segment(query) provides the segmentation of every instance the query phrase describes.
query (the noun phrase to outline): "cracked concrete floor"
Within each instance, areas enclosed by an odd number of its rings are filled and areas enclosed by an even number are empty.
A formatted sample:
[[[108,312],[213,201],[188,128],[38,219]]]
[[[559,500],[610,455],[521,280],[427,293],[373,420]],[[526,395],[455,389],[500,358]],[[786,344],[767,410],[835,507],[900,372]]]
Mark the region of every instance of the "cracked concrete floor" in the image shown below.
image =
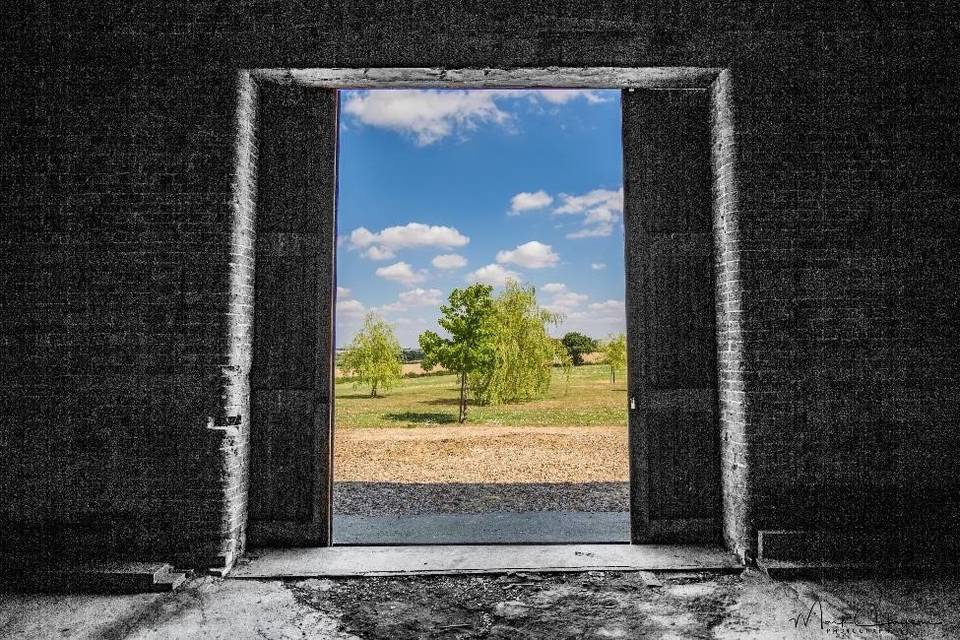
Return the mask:
[[[809,617],[810,603],[788,584],[775,582],[750,569],[740,575],[701,573],[657,573],[660,585],[638,573],[601,572],[543,574],[474,575],[272,581],[195,578],[176,593],[117,596],[0,594],[0,638],[201,638],[239,640],[247,638],[393,639],[568,638],[770,638],[864,638],[865,630],[854,625],[821,625],[816,613]]]

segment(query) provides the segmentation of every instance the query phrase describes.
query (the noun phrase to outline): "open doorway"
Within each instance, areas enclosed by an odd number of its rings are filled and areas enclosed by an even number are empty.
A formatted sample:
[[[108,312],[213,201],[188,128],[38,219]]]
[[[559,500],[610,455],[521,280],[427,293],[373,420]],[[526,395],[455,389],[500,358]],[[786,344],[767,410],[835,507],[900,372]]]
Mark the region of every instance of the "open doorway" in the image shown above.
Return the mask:
[[[541,543],[628,542],[630,534],[620,92],[615,90],[384,90],[340,91],[336,346],[332,528],[334,544]]]
[[[518,87],[575,89],[592,93],[609,86],[620,90],[623,147],[623,240],[612,256],[624,249],[626,340],[630,542],[716,541],[722,522],[734,527],[741,517],[736,497],[746,479],[746,462],[733,459],[720,475],[720,461],[737,442],[737,353],[740,338],[737,197],[729,73],[712,69],[600,69],[529,70],[327,69],[252,71],[256,110],[239,110],[238,177],[255,181],[255,207],[239,208],[232,252],[255,266],[253,287],[237,284],[238,323],[231,325],[231,344],[251,346],[249,538],[251,545],[330,546],[333,503],[335,376],[336,253],[343,254],[354,228],[347,228],[337,253],[336,205],[339,122],[351,123],[339,113],[341,89],[496,89],[513,95]],[[419,276],[435,268],[435,256],[461,255],[469,274],[489,265],[522,273],[514,264],[535,235],[494,250],[493,257],[473,262],[456,247],[429,254],[422,265],[395,257],[383,267],[407,263],[384,273]],[[517,195],[544,200],[539,191],[564,206],[559,187],[526,185],[499,197],[496,213],[510,213]],[[390,252],[382,232],[416,220],[412,218],[361,230],[356,251]],[[513,216],[519,221],[566,216],[536,209]],[[571,285],[557,279],[531,282],[537,295],[545,296],[548,284]],[[341,281],[340,307],[351,300],[357,286]],[[579,226],[564,232],[573,234],[603,220],[581,214]],[[400,289],[393,298],[370,305],[388,306],[400,300]],[[466,121],[466,137],[481,125]],[[497,115],[491,125],[504,126],[507,121]],[[425,281],[412,287],[430,290]]]

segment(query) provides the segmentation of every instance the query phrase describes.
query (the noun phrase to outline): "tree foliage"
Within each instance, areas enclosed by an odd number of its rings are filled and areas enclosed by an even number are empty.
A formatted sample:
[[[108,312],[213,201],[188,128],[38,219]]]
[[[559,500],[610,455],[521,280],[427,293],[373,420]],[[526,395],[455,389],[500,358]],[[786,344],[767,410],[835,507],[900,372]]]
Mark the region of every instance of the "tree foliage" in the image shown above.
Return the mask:
[[[429,371],[435,366],[440,365],[457,374],[460,389],[459,402],[459,422],[465,422],[467,415],[468,390],[477,398],[485,398],[486,386],[493,363],[493,324],[491,320],[494,310],[491,286],[480,284],[475,284],[463,289],[454,289],[449,296],[447,305],[441,306],[441,316],[437,323],[451,336],[447,339],[430,330],[419,336],[419,346],[425,354],[421,365],[425,371]]]
[[[486,401],[495,404],[523,401],[543,397],[550,388],[553,361],[556,354],[555,341],[548,335],[548,325],[556,323],[561,319],[559,315],[541,308],[537,302],[534,288],[509,281],[500,295],[495,299],[493,317],[493,367],[489,374],[489,382],[486,386]]]
[[[553,367],[559,367],[563,372],[565,384],[564,394],[568,396],[573,364],[573,360],[568,350],[560,339],[552,339],[554,352],[553,361]]]
[[[592,353],[598,350],[598,341],[578,332],[567,332],[561,340],[566,348],[572,360],[574,366],[579,366],[583,364],[583,355]]]
[[[424,355],[422,349],[402,349],[402,355],[404,362],[409,363],[414,362],[418,362],[423,359]]]
[[[340,365],[347,374],[356,378],[355,385],[369,385],[371,389],[371,397],[377,397],[379,389],[388,389],[397,384],[401,377],[402,369],[402,350],[392,328],[381,317],[369,312],[365,317],[363,327],[355,334],[351,343],[341,358]]]
[[[534,288],[509,281],[504,290],[494,298],[490,286],[479,284],[452,291],[447,305],[442,306],[438,323],[450,337],[443,337],[432,331],[423,332],[418,339],[425,356],[421,365],[427,372],[438,364],[457,374],[460,388],[459,421],[464,422],[467,416],[468,396],[479,404],[516,402],[542,397],[549,391],[554,364],[563,368],[569,381],[571,361],[566,348],[548,334],[548,326],[559,321],[561,317],[538,306]]]
[[[603,345],[603,351],[605,359],[605,363],[610,367],[611,377],[611,383],[616,383],[616,371],[624,371],[626,367],[626,358],[627,354],[626,347],[626,339],[625,335],[621,333],[610,337]]]

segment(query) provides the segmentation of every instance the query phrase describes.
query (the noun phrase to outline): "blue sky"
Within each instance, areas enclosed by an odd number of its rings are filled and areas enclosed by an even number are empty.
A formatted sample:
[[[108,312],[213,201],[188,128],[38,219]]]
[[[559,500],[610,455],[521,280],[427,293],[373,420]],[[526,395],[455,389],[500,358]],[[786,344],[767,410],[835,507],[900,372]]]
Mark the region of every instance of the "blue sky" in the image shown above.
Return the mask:
[[[509,277],[535,286],[541,305],[564,314],[564,323],[551,331],[556,336],[575,329],[599,338],[624,329],[623,294],[622,165],[619,91],[537,91],[381,90],[341,92],[337,273],[337,346],[348,345],[365,312],[374,311],[393,324],[403,347],[416,347],[419,333],[436,327],[439,308],[451,289],[477,281],[499,286]]]

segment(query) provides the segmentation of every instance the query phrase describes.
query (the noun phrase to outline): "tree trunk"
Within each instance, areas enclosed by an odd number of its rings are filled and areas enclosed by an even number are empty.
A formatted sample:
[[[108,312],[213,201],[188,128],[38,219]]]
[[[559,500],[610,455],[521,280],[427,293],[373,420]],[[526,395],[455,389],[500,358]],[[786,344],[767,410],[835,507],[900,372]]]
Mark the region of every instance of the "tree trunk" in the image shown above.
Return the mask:
[[[615,368],[611,366],[611,380],[612,384],[616,384],[616,375]]]
[[[465,372],[460,375],[460,387],[459,410],[459,422],[461,423],[465,422],[467,409],[466,404],[466,383],[467,377]]]
[[[371,397],[373,398],[377,397],[377,384],[375,381],[373,384],[372,382]]]

